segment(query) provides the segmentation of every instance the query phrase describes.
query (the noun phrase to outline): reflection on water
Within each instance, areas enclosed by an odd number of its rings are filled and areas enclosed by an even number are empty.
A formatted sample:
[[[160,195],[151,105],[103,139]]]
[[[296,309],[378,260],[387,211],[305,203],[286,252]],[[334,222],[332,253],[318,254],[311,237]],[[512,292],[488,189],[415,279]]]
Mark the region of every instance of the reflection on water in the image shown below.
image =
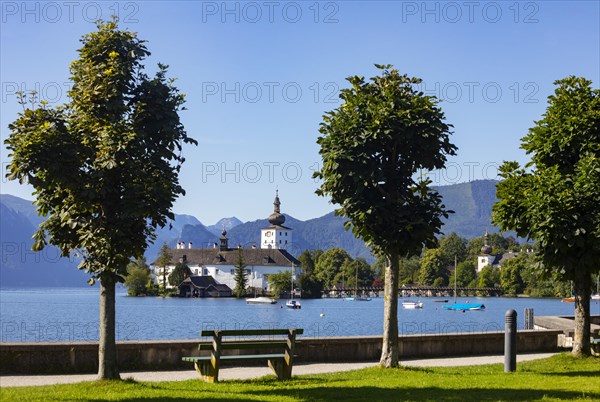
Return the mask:
[[[117,295],[117,340],[153,340],[198,339],[200,329],[236,329],[290,327],[304,328],[304,337],[314,338],[332,336],[379,336],[383,330],[383,298],[374,298],[369,302],[356,302],[337,299],[303,300],[301,310],[285,309],[284,300],[274,305],[247,305],[243,299],[191,299],[148,297],[137,298],[127,297],[125,289],[119,289]],[[98,341],[99,296],[97,288],[51,288],[39,289],[0,289],[0,341],[8,342]],[[424,305],[423,309],[405,310],[399,305],[399,331],[403,334],[503,331],[506,311],[511,308],[517,310],[519,329],[523,328],[525,308],[533,308],[535,315],[573,315],[574,303],[564,303],[557,299],[505,298],[457,298],[458,302],[474,302],[485,303],[486,311],[450,311],[442,309],[443,303],[435,303],[430,298],[420,298]],[[600,302],[592,301],[592,314],[600,314]]]

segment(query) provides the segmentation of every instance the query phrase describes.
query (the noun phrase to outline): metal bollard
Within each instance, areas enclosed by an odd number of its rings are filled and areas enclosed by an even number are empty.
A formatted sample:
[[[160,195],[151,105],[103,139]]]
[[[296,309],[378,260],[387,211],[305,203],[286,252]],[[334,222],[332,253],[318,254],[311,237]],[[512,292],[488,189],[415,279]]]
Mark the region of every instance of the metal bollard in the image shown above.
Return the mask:
[[[525,308],[525,324],[524,329],[527,330],[533,330],[534,328],[534,309],[532,308]]]
[[[511,309],[506,312],[505,319],[505,335],[504,358],[504,372],[514,372],[516,369],[516,344],[517,322],[517,312],[513,309]]]

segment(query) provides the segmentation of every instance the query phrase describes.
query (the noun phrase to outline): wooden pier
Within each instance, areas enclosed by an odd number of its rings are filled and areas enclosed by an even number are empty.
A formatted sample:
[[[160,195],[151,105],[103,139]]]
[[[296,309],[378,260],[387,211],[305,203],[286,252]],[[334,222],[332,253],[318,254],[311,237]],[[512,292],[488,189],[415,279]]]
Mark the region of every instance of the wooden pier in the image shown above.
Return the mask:
[[[402,285],[398,290],[400,297],[452,297],[454,294],[454,287],[447,286],[441,287],[414,285]],[[384,287],[334,287],[323,290],[322,294],[325,298],[329,297],[336,298],[357,294],[372,297],[378,297],[383,294]],[[456,290],[458,297],[470,297],[481,296],[496,297],[503,295],[503,289],[498,287],[483,288],[457,287]]]

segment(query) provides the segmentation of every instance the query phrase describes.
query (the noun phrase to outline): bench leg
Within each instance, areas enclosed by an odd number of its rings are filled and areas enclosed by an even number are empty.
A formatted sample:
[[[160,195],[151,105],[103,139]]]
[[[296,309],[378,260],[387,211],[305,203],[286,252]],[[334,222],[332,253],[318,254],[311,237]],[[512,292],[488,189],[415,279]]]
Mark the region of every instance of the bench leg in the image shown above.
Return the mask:
[[[268,359],[268,365],[276,375],[279,380],[286,380],[291,379],[292,369],[291,371],[291,366],[286,363],[285,360],[279,359]]]
[[[204,382],[213,383],[218,382],[218,367],[216,370],[213,366],[210,361],[203,361],[194,363],[196,371],[200,374],[201,377]]]

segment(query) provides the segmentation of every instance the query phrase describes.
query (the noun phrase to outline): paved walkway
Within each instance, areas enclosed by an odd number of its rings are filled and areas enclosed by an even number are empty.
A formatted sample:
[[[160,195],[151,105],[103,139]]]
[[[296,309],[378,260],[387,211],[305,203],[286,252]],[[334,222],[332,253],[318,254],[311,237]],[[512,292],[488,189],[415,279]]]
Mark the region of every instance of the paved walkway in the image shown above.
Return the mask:
[[[76,374],[72,375],[20,375],[0,376],[0,387],[33,386],[73,383],[87,381],[93,381],[97,378],[95,374]],[[470,357],[427,359],[406,359],[401,362],[402,366],[419,367],[438,367],[459,366],[504,363],[504,356],[476,356]],[[354,370],[376,366],[378,362],[360,362],[358,363],[317,363],[295,364],[293,370],[293,375],[319,374]],[[157,382],[164,381],[179,381],[200,378],[194,370],[186,371],[163,371],[141,372],[125,372],[120,374],[123,379],[130,378],[137,381]],[[256,378],[272,374],[271,370],[267,367],[239,367],[237,368],[222,368],[219,373],[219,380],[244,379]],[[530,354],[517,356],[517,362],[526,361],[550,357],[555,353],[544,353],[542,354]]]

